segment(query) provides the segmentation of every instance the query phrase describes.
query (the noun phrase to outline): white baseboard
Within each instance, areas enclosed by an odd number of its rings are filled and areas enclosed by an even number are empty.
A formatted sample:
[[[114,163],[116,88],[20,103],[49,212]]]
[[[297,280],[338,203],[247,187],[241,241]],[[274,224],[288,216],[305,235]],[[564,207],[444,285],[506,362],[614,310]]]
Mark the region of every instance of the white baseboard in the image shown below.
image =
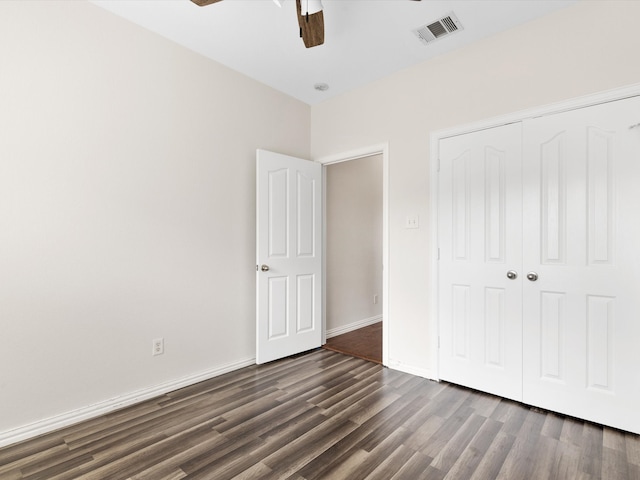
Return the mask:
[[[326,338],[330,338],[362,328],[379,322],[383,319],[382,314],[378,316],[372,317],[354,322],[350,323],[350,324],[328,330],[326,332]]]
[[[439,381],[438,377],[433,370],[414,366],[401,363],[401,362],[391,360],[387,366],[388,368],[396,370],[425,378],[430,380]]]
[[[71,411],[11,430],[0,433],[0,447],[2,447],[60,429],[82,421],[97,417],[105,414],[167,393],[233,371],[255,364],[255,358],[249,358],[218,367],[202,372],[158,385],[146,388],[92,405]]]

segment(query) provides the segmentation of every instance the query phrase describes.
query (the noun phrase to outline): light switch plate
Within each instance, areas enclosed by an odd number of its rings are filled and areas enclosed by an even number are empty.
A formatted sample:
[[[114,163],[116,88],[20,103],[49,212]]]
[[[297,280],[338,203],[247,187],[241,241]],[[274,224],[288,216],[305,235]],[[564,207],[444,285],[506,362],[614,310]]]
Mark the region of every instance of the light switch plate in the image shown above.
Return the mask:
[[[419,228],[419,219],[418,215],[407,215],[406,219],[405,228],[409,229],[412,228]]]

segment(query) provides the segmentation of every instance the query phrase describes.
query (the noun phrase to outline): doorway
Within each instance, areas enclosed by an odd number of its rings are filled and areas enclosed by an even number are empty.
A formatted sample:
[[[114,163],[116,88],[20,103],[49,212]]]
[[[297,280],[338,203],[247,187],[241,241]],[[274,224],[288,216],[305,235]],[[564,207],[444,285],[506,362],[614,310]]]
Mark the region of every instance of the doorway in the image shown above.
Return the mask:
[[[386,280],[383,266],[386,258],[386,155],[383,150],[324,163],[325,213],[325,313],[326,348],[384,364],[383,337],[387,326],[382,322],[386,308]]]

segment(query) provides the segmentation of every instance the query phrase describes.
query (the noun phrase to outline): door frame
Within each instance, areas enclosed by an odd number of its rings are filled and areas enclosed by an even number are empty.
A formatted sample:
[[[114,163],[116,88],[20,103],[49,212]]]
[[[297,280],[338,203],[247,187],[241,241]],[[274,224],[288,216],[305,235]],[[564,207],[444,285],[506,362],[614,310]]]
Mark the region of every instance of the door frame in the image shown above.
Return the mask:
[[[529,119],[578,109],[640,95],[640,83],[632,85],[578,97],[559,102],[536,107],[486,119],[476,122],[431,132],[429,139],[430,143],[429,161],[430,177],[430,208],[431,250],[430,254],[431,264],[430,278],[432,287],[429,296],[431,306],[430,311],[429,330],[437,333],[429,340],[430,364],[433,365],[434,380],[440,380],[439,348],[440,322],[438,317],[439,307],[438,303],[439,293],[439,265],[438,261],[439,251],[438,241],[439,181],[439,141],[442,139],[523,121]],[[640,113],[637,120],[640,122]]]
[[[322,344],[326,344],[326,221],[326,168],[330,165],[377,155],[382,155],[383,169],[382,189],[383,207],[382,250],[383,261],[382,296],[382,316],[383,320],[382,333],[382,364],[387,367],[389,352],[389,327],[391,320],[389,316],[389,224],[388,220],[389,208],[389,144],[386,142],[319,158],[315,160],[323,165],[323,248],[322,271],[323,278],[322,297],[323,306],[322,311]]]

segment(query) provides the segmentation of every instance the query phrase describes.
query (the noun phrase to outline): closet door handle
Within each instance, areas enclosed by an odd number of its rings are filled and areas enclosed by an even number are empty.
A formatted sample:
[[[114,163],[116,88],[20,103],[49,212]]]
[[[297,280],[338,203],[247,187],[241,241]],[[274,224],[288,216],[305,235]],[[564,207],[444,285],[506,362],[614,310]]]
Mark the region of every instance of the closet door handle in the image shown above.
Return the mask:
[[[513,280],[515,280],[516,279],[518,275],[516,271],[512,270],[509,270],[506,275],[508,279]]]
[[[538,274],[535,272],[528,272],[527,275],[527,279],[533,282],[537,281],[538,279]]]

